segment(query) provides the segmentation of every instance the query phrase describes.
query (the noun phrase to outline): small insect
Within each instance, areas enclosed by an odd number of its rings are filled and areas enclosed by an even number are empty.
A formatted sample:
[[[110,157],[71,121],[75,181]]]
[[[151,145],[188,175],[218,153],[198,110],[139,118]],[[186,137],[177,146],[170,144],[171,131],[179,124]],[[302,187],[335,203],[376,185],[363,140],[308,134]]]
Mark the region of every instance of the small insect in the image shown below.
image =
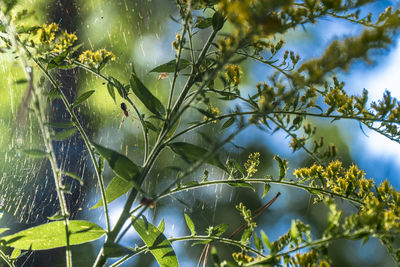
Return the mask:
[[[137,118],[131,115],[131,117],[128,111],[127,106],[123,101],[120,105],[120,107],[123,112],[123,116],[121,122],[119,126],[118,131],[120,130],[125,119],[125,118],[130,117],[133,123],[135,122],[133,120],[132,117]],[[136,135],[136,143],[134,147],[134,149],[135,151],[138,143],[138,138]]]
[[[145,206],[149,206],[150,208],[154,208],[155,206],[155,201],[153,201],[150,199],[149,198],[143,197],[140,202],[141,204]]]

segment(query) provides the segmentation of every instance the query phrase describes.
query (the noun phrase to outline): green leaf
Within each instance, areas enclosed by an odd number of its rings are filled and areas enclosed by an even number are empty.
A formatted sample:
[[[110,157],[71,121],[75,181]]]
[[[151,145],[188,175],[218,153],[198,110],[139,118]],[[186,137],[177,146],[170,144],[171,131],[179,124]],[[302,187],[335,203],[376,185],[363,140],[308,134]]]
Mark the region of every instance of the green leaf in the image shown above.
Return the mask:
[[[159,131],[158,130],[157,127],[153,125],[150,121],[144,121],[147,128],[155,132]]]
[[[93,145],[100,154],[108,163],[111,168],[114,172],[114,173],[127,181],[134,182],[136,178],[140,172],[140,167],[133,163],[130,159],[123,155],[110,149],[104,147],[100,145],[93,143]]]
[[[269,250],[273,249],[272,248],[271,242],[270,242],[268,237],[263,230],[260,231],[262,239],[264,243]]]
[[[232,117],[228,119],[222,126],[220,131],[222,131],[231,126],[235,121],[236,120]]]
[[[286,174],[286,172],[288,169],[286,158],[282,160],[278,155],[275,155],[274,158],[278,163],[279,165],[279,179],[280,181],[283,180]]]
[[[115,243],[105,243],[104,246],[104,255],[107,257],[112,258],[121,257],[133,253],[133,251],[128,248]]]
[[[131,75],[130,82],[131,88],[133,92],[140,100],[145,106],[146,108],[154,114],[161,116],[165,114],[165,110],[163,105],[162,104],[146,87],[140,80],[133,71]]]
[[[264,191],[262,197],[263,198],[267,195],[271,187],[269,183],[268,185],[267,182],[264,186]]]
[[[213,234],[216,236],[220,236],[228,229],[229,225],[227,224],[221,224],[216,226],[215,226],[213,230]]]
[[[44,151],[37,149],[22,149],[24,150],[20,150],[20,152],[30,157],[35,158],[42,158],[47,156],[49,154]]]
[[[233,187],[240,187],[252,189],[254,192],[255,190],[255,189],[253,185],[244,181],[239,181],[231,180],[233,181],[228,181],[227,184]]]
[[[170,73],[175,72],[176,64],[176,60],[172,60],[168,62],[158,66],[150,71],[151,72],[155,72],[159,73],[164,72]],[[180,59],[179,68],[178,66],[178,71],[180,71],[186,68],[191,65],[191,62],[185,59]]]
[[[215,12],[212,18],[212,24],[214,31],[218,31],[223,28],[224,22],[224,17],[220,14],[222,13],[216,12]]]
[[[111,181],[107,187],[105,192],[107,204],[112,202],[123,195],[127,193],[131,188],[135,186],[134,183],[128,181],[118,176],[115,176]],[[104,206],[101,198],[94,206],[89,209],[93,209]]]
[[[254,233],[254,243],[258,251],[262,252],[264,251],[264,247],[262,242],[260,238],[258,237],[256,233]]]
[[[201,147],[189,143],[181,142],[176,142],[174,143],[168,144],[168,145],[174,152],[182,157],[186,160],[190,162],[198,161],[203,159],[204,155],[208,154],[207,150]],[[221,163],[217,155],[215,155],[206,160],[206,163],[216,166],[222,169],[227,172],[228,172],[227,168]]]
[[[56,56],[51,59],[47,66],[47,70],[50,70],[55,68],[61,65],[61,64],[67,56],[67,55],[69,51],[67,50],[63,52]]]
[[[153,225],[141,218],[136,218],[132,216],[132,220],[136,220],[134,221],[133,226],[136,231],[140,236],[161,267],[172,267],[179,266],[177,258],[169,240]]]
[[[54,221],[63,220],[64,218],[65,217],[58,212],[52,216],[48,217],[46,217],[50,220]]]
[[[65,122],[50,122],[45,124],[49,126],[50,126],[54,128],[69,128],[74,126],[74,123],[72,121],[69,121]]]
[[[68,130],[61,131],[57,133],[52,136],[52,139],[57,141],[61,141],[70,137],[78,130],[76,128],[72,128],[70,129],[66,129]]]
[[[291,238],[296,242],[294,243],[298,243],[295,241],[297,241],[300,235],[299,231],[296,224],[295,220],[292,220],[291,225],[290,234]]]
[[[78,181],[79,181],[80,185],[83,185],[84,184],[82,179],[77,174],[70,172],[66,171],[62,171],[63,174],[72,178]]]
[[[95,91],[96,90],[92,90],[88,91],[84,93],[77,97],[75,101],[72,103],[71,108],[75,108],[76,107],[88,99]]]
[[[46,250],[66,246],[66,233],[64,223],[64,221],[55,221],[30,228],[11,235],[5,236],[0,238],[0,242],[7,246],[24,250]],[[81,244],[93,241],[103,236],[106,232],[100,227],[92,222],[80,220],[70,220],[68,229],[70,233],[69,238],[69,244],[74,245]]]
[[[125,86],[116,79],[112,77],[110,79],[112,80],[114,85],[117,90],[117,91],[122,98],[126,99],[127,96],[129,91]]]
[[[196,233],[194,224],[190,217],[185,213],[185,217],[186,223],[191,232],[191,235],[195,235]]]
[[[212,24],[212,20],[211,16],[210,18],[203,18],[199,17],[196,22],[195,27],[199,28],[200,29],[204,29],[210,27]]]
[[[165,223],[164,219],[162,219],[158,227],[156,228],[162,233],[163,233],[165,229]]]
[[[0,234],[8,230],[10,230],[10,228],[0,228]]]
[[[115,102],[116,102],[115,98],[115,94],[114,87],[111,83],[107,83],[107,89],[109,94],[112,98],[114,101]]]
[[[10,257],[10,260],[14,260],[21,256],[21,250],[19,249],[14,249]]]
[[[253,233],[251,229],[250,228],[246,228],[243,232],[242,236],[241,237],[241,242],[247,243],[251,237]]]
[[[181,116],[176,122],[169,132],[168,133],[166,137],[167,137],[167,139],[171,138],[175,133],[179,126],[181,121]]]

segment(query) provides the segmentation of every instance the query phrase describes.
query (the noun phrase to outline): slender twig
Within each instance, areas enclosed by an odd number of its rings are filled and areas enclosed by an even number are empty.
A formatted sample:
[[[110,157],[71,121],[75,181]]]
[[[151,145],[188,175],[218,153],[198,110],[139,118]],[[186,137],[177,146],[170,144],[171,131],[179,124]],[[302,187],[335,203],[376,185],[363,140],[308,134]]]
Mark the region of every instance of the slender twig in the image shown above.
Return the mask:
[[[14,267],[16,266],[14,264],[2,250],[0,250],[0,257],[9,265],[7,266]]]

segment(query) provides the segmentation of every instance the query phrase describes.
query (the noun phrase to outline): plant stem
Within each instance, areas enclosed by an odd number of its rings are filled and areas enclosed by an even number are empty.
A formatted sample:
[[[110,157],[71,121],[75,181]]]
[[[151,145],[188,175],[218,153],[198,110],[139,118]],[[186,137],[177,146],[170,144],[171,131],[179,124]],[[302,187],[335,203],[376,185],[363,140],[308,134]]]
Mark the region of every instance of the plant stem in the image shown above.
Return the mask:
[[[14,267],[16,266],[14,264],[2,250],[0,250],[0,257],[9,265],[7,266]]]

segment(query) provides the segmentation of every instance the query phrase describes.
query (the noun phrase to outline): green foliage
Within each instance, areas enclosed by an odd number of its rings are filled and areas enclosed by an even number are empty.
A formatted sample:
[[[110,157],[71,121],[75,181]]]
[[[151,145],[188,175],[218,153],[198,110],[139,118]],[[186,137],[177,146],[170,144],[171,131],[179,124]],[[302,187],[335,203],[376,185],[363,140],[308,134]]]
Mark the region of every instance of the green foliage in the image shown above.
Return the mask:
[[[223,260],[214,246],[211,252],[215,266],[328,266],[331,262],[326,252],[331,243],[336,239],[364,240],[375,237],[384,245],[398,266],[400,261],[400,249],[395,241],[400,235],[400,193],[387,181],[377,184],[355,165],[348,165],[339,160],[340,153],[334,144],[328,144],[309,118],[319,118],[334,121],[346,119],[356,121],[400,144],[400,102],[387,91],[381,100],[368,104],[368,91],[353,96],[334,73],[341,70],[349,71],[352,63],[358,60],[371,61],[368,57],[372,50],[389,46],[400,26],[400,9],[388,8],[375,19],[371,14],[359,18],[370,1],[345,1],[315,0],[293,1],[229,0],[177,0],[178,17],[170,16],[182,28],[172,43],[176,53],[173,60],[153,68],[150,72],[160,73],[159,79],[171,76],[168,100],[153,94],[153,87],[147,87],[133,69],[127,82],[104,71],[117,57],[105,49],[82,51],[76,35],[59,29],[56,23],[26,26],[23,21],[29,12],[19,10],[15,1],[0,1],[0,52],[11,54],[20,61],[26,77],[17,79],[15,84],[24,85],[32,96],[29,110],[33,112],[43,143],[36,148],[18,147],[18,151],[30,157],[49,161],[61,211],[48,218],[53,221],[0,238],[3,247],[16,248],[12,251],[0,250],[0,257],[12,267],[25,251],[65,247],[67,267],[73,263],[70,246],[91,242],[107,234],[94,266],[106,266],[108,258],[119,258],[117,264],[148,250],[161,266],[179,266],[171,242],[186,241],[205,246],[199,262],[206,264],[211,245],[216,242],[237,247],[240,251]],[[236,207],[245,224],[225,238],[231,222],[208,227],[202,236],[196,222],[185,213],[182,217],[190,231],[190,236],[167,238],[163,233],[166,227],[164,219],[157,228],[143,216],[146,209],[154,207],[156,201],[180,192],[208,187],[217,184],[251,189],[256,193],[255,183],[264,186],[262,198],[266,197],[272,186],[279,185],[305,190],[330,213],[326,216],[327,225],[319,238],[310,226],[295,218],[286,233],[273,242],[262,229],[258,235],[256,218],[275,202],[280,193],[259,209],[252,211],[241,201]],[[56,71],[73,68],[82,69],[102,80],[110,97],[116,103],[120,96],[129,107],[122,108],[125,116],[136,116],[143,135],[143,151],[136,151],[142,165],[111,149],[90,141],[81,123],[88,119],[76,115],[98,88],[84,92],[71,103],[64,94]],[[82,139],[95,170],[101,198],[91,209],[103,207],[107,230],[90,221],[70,220],[66,196],[72,186],[62,177],[69,176],[85,186],[83,177],[63,170],[52,141],[68,139],[77,132]],[[225,144],[241,147],[233,142],[235,137],[251,125],[268,133],[283,132],[289,139],[292,152],[304,151],[313,163],[290,172],[288,161],[276,155],[274,159],[279,167],[278,177],[268,176],[261,171],[266,160],[258,151],[252,151],[244,162],[224,155]],[[364,27],[358,35],[332,41],[320,58],[303,59],[294,51],[285,49],[285,33],[304,25],[316,23],[330,17],[344,20]],[[183,158],[179,167],[166,166],[165,170],[172,171],[174,182],[153,194],[143,190],[145,181],[155,173],[160,154],[165,151]],[[261,63],[275,72],[264,81],[246,84],[254,90],[245,92],[243,84],[250,75],[242,70],[244,61]],[[145,245],[120,246],[120,240],[126,232],[121,229],[130,217],[133,229],[139,234]],[[49,122],[49,102],[60,98],[70,118],[64,122]],[[111,225],[108,204],[126,194],[127,198],[115,225]],[[207,146],[196,145],[183,136],[192,131],[199,132]],[[116,176],[104,187],[104,159]],[[204,120],[187,119],[187,110],[199,111]],[[338,200],[344,200],[355,205],[351,212],[343,211]],[[144,195],[140,204],[134,203],[140,194]],[[231,110],[219,108],[231,104]],[[199,168],[204,175],[196,178]],[[46,79],[53,88],[43,85]],[[137,100],[147,109],[142,111]],[[240,241],[234,238],[241,232]],[[206,168],[218,167],[211,172]],[[208,33],[208,40],[201,38]]]

